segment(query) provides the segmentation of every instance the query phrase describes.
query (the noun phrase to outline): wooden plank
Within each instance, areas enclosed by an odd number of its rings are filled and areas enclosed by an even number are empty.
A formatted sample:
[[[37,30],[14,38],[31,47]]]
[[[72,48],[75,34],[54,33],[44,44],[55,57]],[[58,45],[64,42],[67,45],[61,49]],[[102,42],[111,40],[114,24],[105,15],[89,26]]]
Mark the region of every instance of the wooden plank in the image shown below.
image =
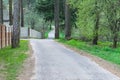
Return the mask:
[[[5,46],[5,27],[6,26],[2,25],[2,48],[6,47]]]

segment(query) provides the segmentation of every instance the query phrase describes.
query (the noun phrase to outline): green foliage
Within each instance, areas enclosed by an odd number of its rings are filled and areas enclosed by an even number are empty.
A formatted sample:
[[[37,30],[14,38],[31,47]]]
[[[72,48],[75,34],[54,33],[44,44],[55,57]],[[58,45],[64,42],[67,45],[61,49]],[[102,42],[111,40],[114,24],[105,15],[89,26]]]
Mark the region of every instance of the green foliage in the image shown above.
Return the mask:
[[[93,7],[94,3],[94,0],[90,1],[92,0],[88,0],[80,1],[82,0],[78,1],[74,1],[70,0],[70,3],[73,7],[78,8],[78,12],[76,13],[77,15],[77,19],[76,23],[78,27],[77,29],[79,30],[79,34],[81,35],[77,35],[82,37],[83,37],[83,36],[87,38],[91,39],[93,35],[94,20],[94,13],[93,15],[94,5]],[[78,4],[75,4],[76,3]]]
[[[18,48],[12,49],[9,47],[5,48],[0,50],[0,63],[4,63],[5,67],[4,65],[4,71],[3,69],[2,73],[6,73],[6,74],[5,77],[6,75],[6,80],[16,80],[16,76],[17,77],[21,67],[22,67],[22,65],[24,61],[27,57],[27,54],[25,54],[28,50],[28,41],[23,41],[23,39],[20,43],[21,46]],[[1,69],[0,72],[1,74]]]
[[[54,19],[54,0],[38,0],[37,3],[36,7],[36,11],[40,14],[42,14],[44,18],[43,18],[47,23],[47,21],[51,21],[51,23]],[[60,24],[61,28],[62,29],[63,29],[65,28],[61,26],[62,25],[66,24],[65,23],[65,0],[60,0],[60,4],[59,2],[60,6],[60,17],[59,15],[60,19]],[[76,17],[77,17],[75,13],[77,12],[77,8],[75,8],[71,7],[71,20],[72,26],[76,27],[75,20],[76,22]]]
[[[50,23],[48,22],[45,23],[44,19],[43,21],[43,15],[39,15],[34,9],[34,8],[30,10],[27,8],[26,7],[25,18],[25,26],[36,30],[42,32],[44,28],[44,31],[47,31],[48,29],[49,24],[50,26]]]
[[[99,41],[98,46],[93,46],[85,42],[84,42],[77,40],[69,40],[69,41],[62,39],[58,40],[58,41],[70,46],[84,51],[96,56],[100,57],[106,60],[116,64],[120,65],[120,47],[119,47],[115,49],[108,47],[113,43],[109,42],[100,42]]]
[[[77,16],[77,20],[76,23],[78,27],[79,28],[74,28],[72,32],[73,32],[72,36],[75,37],[82,39],[85,38],[89,40],[93,40],[92,39],[94,36],[93,32],[94,34],[95,30],[94,32],[94,26],[96,25],[95,21],[96,23],[96,14],[100,13],[99,14],[99,18],[100,18],[98,26],[99,26],[99,32],[98,30],[99,40],[104,41],[113,41],[118,40],[117,38],[119,37],[120,31],[119,33],[120,27],[120,7],[119,9],[120,5],[118,4],[120,4],[119,0],[68,0],[68,3],[72,6],[70,7],[77,8],[78,10],[78,12],[76,12]],[[115,43],[114,41],[113,45]]]
[[[40,13],[44,15],[45,22],[46,21],[53,21],[54,19],[54,0],[39,0],[37,1],[36,10]]]

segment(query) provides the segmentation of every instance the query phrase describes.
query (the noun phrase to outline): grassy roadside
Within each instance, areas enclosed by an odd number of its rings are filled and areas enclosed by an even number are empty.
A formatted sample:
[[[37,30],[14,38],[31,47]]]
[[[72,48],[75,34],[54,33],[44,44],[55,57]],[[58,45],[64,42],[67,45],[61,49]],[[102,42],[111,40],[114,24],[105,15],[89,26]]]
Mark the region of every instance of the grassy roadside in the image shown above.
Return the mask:
[[[24,61],[27,57],[27,54],[25,54],[28,50],[29,49],[28,46],[28,41],[22,40],[21,40],[20,44],[21,46],[20,47],[15,49],[11,49],[11,47],[8,47],[0,50],[0,64],[5,66],[2,68],[4,69],[0,69],[0,74],[4,73],[5,77],[4,75],[5,79],[6,80],[16,80],[16,78],[20,70],[20,68],[21,68]]]
[[[115,49],[110,48],[109,45],[112,43],[108,42],[102,43],[104,42],[99,42],[99,45],[97,46],[93,46],[85,42],[75,40],[71,40],[67,41],[63,39],[59,39],[58,42],[60,42],[75,48],[82,50],[91,54],[99,57],[105,60],[109,61],[118,65],[120,65],[120,47],[119,47]]]
[[[48,35],[51,30],[47,30],[45,33],[45,38],[48,38]]]

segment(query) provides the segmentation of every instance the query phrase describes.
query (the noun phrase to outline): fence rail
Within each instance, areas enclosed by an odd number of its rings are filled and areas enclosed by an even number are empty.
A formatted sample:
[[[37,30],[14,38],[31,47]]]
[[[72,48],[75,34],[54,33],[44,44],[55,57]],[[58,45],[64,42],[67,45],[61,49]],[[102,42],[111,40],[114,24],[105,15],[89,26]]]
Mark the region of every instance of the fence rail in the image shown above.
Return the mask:
[[[23,38],[39,38],[40,40],[41,36],[41,32],[39,32],[35,30],[31,29],[27,27],[23,27],[22,29],[21,27],[20,37]]]
[[[0,24],[0,49],[5,47],[11,45],[11,35],[12,31],[11,33],[11,27],[7,27],[4,25]]]

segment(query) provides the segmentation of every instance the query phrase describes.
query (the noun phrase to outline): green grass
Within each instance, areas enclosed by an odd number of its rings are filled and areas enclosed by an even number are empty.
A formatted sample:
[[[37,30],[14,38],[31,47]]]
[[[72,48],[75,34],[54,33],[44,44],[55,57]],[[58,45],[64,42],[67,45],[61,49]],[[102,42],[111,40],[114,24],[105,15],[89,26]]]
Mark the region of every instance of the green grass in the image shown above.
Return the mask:
[[[60,31],[60,38],[62,38],[63,39],[65,35],[63,31]]]
[[[45,33],[45,38],[48,38],[48,35],[51,30],[47,30]]]
[[[94,46],[88,43],[82,41],[74,40],[70,40],[68,41],[61,39],[57,41],[59,41],[60,42],[75,48],[82,50],[91,54],[99,57],[104,59],[105,60],[109,61],[116,64],[120,65],[120,47],[119,47],[115,49],[109,47],[111,44],[111,42],[99,42],[99,45],[98,46]]]
[[[7,73],[6,74],[6,80],[16,80],[16,78],[21,68],[24,61],[27,57],[27,54],[25,54],[28,50],[29,49],[28,46],[28,41],[22,40],[21,39],[20,46],[19,48],[12,49],[10,46],[6,48],[0,50],[0,63],[4,63],[5,64],[4,68],[5,66],[4,71],[1,72]]]

